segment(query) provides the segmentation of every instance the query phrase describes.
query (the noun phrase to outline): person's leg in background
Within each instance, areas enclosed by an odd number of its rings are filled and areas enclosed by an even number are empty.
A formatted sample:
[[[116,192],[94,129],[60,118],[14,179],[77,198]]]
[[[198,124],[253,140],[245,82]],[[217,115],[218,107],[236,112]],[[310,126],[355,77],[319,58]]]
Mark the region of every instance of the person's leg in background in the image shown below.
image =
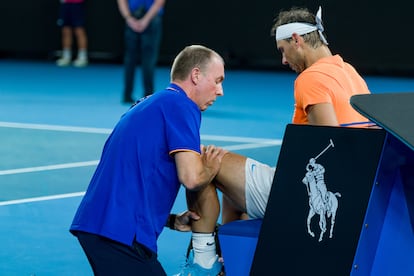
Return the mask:
[[[77,44],[77,57],[73,63],[74,66],[79,67],[83,67],[88,65],[88,58],[87,54],[88,42],[87,35],[85,27],[85,8],[84,3],[81,3],[73,6],[73,19],[74,33],[76,38]]]
[[[85,28],[81,27],[75,27],[74,32],[76,37],[77,43],[78,48],[77,57],[73,63],[74,66],[79,67],[83,67],[88,65],[87,46],[87,37],[86,33]]]
[[[60,58],[56,61],[56,65],[61,66],[66,66],[70,65],[72,57],[72,29],[70,25],[69,19],[70,13],[70,4],[62,3],[60,7],[59,19],[58,19],[57,23],[61,30],[61,39],[62,53]]]
[[[57,66],[66,66],[70,65],[72,57],[72,48],[71,50],[72,44],[72,28],[68,26],[63,26],[61,31],[62,35],[62,54],[61,58],[56,61]]]
[[[147,28],[142,34],[141,54],[142,64],[142,79],[144,92],[144,96],[148,96],[154,92],[155,72],[159,55],[160,46],[162,37],[162,17],[158,15],[153,18],[151,22]]]
[[[138,47],[141,42],[141,34],[135,32],[127,26],[125,28],[124,42],[125,40],[124,51],[124,82],[123,103],[134,103],[133,93],[135,80],[135,71],[137,60],[139,54],[138,51]]]

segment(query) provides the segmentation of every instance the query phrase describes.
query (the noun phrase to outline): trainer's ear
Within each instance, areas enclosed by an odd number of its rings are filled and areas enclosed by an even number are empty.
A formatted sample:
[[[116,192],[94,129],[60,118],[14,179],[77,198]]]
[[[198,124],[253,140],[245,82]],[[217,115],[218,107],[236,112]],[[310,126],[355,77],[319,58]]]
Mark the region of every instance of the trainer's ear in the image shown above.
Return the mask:
[[[191,74],[191,78],[192,82],[196,85],[198,84],[199,76],[201,73],[200,69],[197,67],[196,67],[192,69]]]

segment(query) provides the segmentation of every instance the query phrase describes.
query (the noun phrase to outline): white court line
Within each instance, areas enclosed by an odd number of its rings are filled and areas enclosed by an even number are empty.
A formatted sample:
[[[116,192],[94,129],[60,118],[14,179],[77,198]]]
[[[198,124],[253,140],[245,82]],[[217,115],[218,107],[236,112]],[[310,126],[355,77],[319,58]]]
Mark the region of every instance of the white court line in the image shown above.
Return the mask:
[[[50,200],[67,198],[74,197],[84,196],[85,192],[77,192],[75,193],[71,193],[55,195],[38,197],[22,199],[5,201],[0,202],[0,206],[12,205],[26,203],[33,202]]]
[[[27,129],[45,130],[56,131],[76,132],[83,133],[87,133],[110,134],[113,129],[101,128],[82,127],[70,126],[65,126],[42,124],[32,124],[22,123],[8,122],[0,121],[0,127]],[[276,140],[259,138],[244,137],[230,136],[206,135],[201,135],[201,140],[224,141],[238,142],[255,143],[274,143],[280,140]]]
[[[97,165],[99,162],[99,160],[92,160],[94,161],[89,161],[79,162],[69,163],[50,165],[45,166],[31,167],[14,169],[4,170],[0,170],[0,175],[18,174],[23,173],[37,172],[41,171],[45,171],[70,168],[83,167]]]
[[[282,140],[278,139],[274,140],[270,139],[255,138],[245,137],[225,136],[207,135],[201,135],[201,140],[221,141],[245,143],[244,144],[225,146],[222,148],[229,150],[237,150],[277,146],[281,145]],[[0,122],[0,127],[45,130],[90,133],[110,134],[113,129],[64,126],[40,124],[30,124],[7,122]],[[5,175],[35,172],[70,168],[93,166],[98,164],[100,160],[93,160],[91,161],[57,164],[53,165],[32,167],[4,170],[0,170],[0,175]],[[13,200],[0,202],[0,206],[47,200],[79,196],[83,196],[84,192],[80,192],[76,193],[72,193],[57,195]]]
[[[271,146],[277,146],[282,144],[282,140],[276,139],[277,140],[258,138],[229,136],[205,135],[201,135],[201,140],[222,141],[246,143],[237,145],[226,146],[222,147],[228,150],[236,150],[257,148]],[[71,126],[65,126],[42,124],[32,124],[9,122],[0,121],[0,127],[45,130],[75,132],[108,134],[113,130],[102,128],[77,127]],[[0,170],[0,175],[4,175],[26,173],[71,168],[89,166],[98,165],[99,160],[90,161],[58,164],[52,165],[23,168],[4,170]]]
[[[52,170],[69,168],[89,166],[96,165],[99,163],[99,160],[90,161],[82,162],[61,164],[48,166],[44,166],[28,168],[23,168],[10,170],[6,170],[0,171],[0,175],[26,173],[40,171]],[[61,199],[70,197],[74,197],[83,196],[85,192],[79,192],[73,193],[63,194],[48,196],[29,198],[15,200],[5,201],[0,201],[0,206],[12,205],[17,204],[21,204],[31,202],[44,201],[56,199]],[[264,144],[259,144],[247,144],[230,146],[222,147],[228,150],[236,150],[253,148],[266,147],[274,145],[279,145],[282,143]]]
[[[6,122],[0,121],[0,127],[16,128],[23,129],[49,130],[52,131],[61,131],[72,132],[89,133],[110,134],[112,130],[113,129],[97,128],[84,127],[66,126],[53,125],[41,124],[30,124],[22,123]]]
[[[99,164],[99,160],[91,160],[93,161],[76,162],[51,165],[44,166],[30,167],[14,169],[4,170],[0,170],[0,175],[6,175],[26,173],[55,170],[81,167],[92,166]],[[270,142],[264,143],[240,144],[238,145],[226,146],[222,147],[227,150],[235,150],[248,149],[275,146],[281,145],[281,141],[273,141],[271,144]]]

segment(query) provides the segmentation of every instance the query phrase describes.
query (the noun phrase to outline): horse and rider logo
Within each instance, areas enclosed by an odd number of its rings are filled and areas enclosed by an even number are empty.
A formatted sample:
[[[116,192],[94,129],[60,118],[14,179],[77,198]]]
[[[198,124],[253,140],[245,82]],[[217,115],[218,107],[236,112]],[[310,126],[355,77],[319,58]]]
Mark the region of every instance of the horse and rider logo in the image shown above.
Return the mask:
[[[336,213],[339,206],[338,199],[342,195],[337,192],[334,193],[328,190],[324,179],[325,169],[322,165],[316,162],[319,157],[329,149],[335,147],[331,138],[329,145],[319,154],[316,157],[310,158],[309,162],[306,166],[306,171],[305,176],[302,181],[305,184],[309,198],[309,212],[307,218],[307,229],[310,236],[315,237],[314,233],[311,229],[311,220],[316,214],[319,215],[319,226],[321,231],[319,237],[319,242],[323,241],[323,236],[327,229],[327,219],[330,219],[330,227],[329,238],[333,238],[333,229],[334,229]]]

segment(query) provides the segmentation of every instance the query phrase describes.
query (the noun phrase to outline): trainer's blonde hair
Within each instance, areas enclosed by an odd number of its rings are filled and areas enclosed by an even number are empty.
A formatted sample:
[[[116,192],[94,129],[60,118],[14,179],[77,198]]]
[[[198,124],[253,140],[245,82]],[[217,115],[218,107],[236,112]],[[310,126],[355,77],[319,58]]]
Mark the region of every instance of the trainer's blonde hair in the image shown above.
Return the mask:
[[[220,59],[224,63],[224,62],[221,56],[213,50],[204,46],[200,45],[192,45],[186,47],[178,54],[174,60],[171,71],[170,77],[172,81],[180,80],[182,81],[186,79],[194,68],[199,68],[201,72],[204,72],[212,59],[216,57]]]

